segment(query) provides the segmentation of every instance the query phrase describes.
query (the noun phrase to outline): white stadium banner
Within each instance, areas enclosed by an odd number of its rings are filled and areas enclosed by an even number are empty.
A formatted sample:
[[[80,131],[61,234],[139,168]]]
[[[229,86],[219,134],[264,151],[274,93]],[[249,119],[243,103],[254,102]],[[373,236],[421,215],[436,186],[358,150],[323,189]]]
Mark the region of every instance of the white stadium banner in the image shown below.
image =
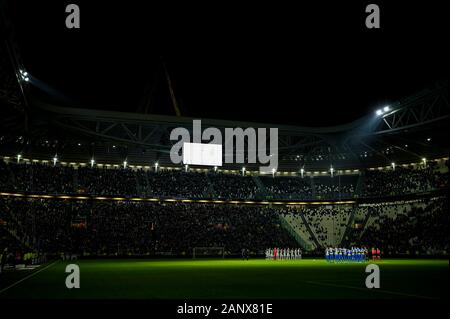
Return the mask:
[[[216,166],[222,166],[222,145],[220,144],[189,143],[183,143],[183,164],[195,165]]]

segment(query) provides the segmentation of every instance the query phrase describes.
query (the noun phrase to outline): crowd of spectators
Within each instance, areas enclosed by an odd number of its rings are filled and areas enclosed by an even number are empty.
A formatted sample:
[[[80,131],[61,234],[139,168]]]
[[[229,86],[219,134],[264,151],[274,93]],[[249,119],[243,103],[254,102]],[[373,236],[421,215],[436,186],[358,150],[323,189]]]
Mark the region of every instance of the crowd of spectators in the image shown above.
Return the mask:
[[[44,252],[58,254],[68,252],[80,254],[105,255],[126,255],[167,253],[179,255],[190,255],[194,247],[224,247],[227,254],[239,254],[243,247],[253,252],[260,252],[271,246],[296,247],[296,242],[279,223],[277,212],[270,208],[256,206],[173,203],[90,201],[78,201],[62,200],[1,198],[0,209],[3,219],[9,223],[9,227],[18,229],[21,234],[32,238],[27,240]]]
[[[353,184],[349,184],[339,185],[335,184],[315,183],[315,191],[318,198],[323,199],[330,199],[349,198],[353,197],[355,192],[355,188]]]
[[[89,168],[83,167],[78,169],[77,181],[78,183],[78,191],[96,195],[115,195],[134,196],[138,196],[136,173],[132,170],[119,168],[117,169],[97,168]]]
[[[243,176],[234,174],[214,173],[207,176],[211,184],[214,193],[214,197],[224,199],[254,199],[258,192],[258,187],[251,176]]]
[[[266,191],[269,195],[275,199],[311,199],[313,195],[312,192],[311,182],[309,177],[299,178],[301,177],[275,177],[263,176],[259,177],[265,187]]]
[[[254,199],[258,198],[296,200],[354,198],[356,191],[359,175],[353,175],[309,177],[267,176],[244,176],[237,174],[227,174],[219,172],[198,172],[179,170],[138,170],[127,168],[71,167],[58,165],[35,163],[6,163],[0,160],[0,189],[7,191],[15,191],[54,194],[64,194],[81,193],[105,196],[201,198],[238,199]],[[362,186],[357,188],[362,190],[362,197],[377,197],[429,191],[448,187],[448,173],[441,173],[431,165],[426,168],[410,169],[399,167],[395,170],[387,171],[367,171],[364,176]]]
[[[6,164],[1,164],[5,166],[0,173],[2,175],[1,180],[10,181],[6,183],[16,191],[19,191],[54,194],[59,193],[70,193],[74,192],[74,170],[72,167],[54,166],[51,164],[43,164],[33,163],[28,165],[11,163],[6,166]]]
[[[205,173],[201,173],[169,170],[165,171],[161,170],[157,172],[143,172],[144,175],[142,179],[143,183],[143,190],[146,195],[152,197],[160,196],[163,197],[197,198],[210,197],[208,186],[208,180]]]
[[[365,175],[365,181],[363,191],[363,197],[369,197],[400,195],[410,193],[415,193],[424,192],[436,189],[444,188],[448,187],[448,172],[443,174],[430,165],[426,168],[412,169],[400,167],[389,171],[367,171]]]
[[[0,160],[0,190],[5,190],[14,189],[12,184],[11,173],[7,164],[1,159]]]
[[[417,203],[405,205],[403,204],[386,206],[384,205],[373,206],[369,211],[373,219],[372,223],[365,228],[360,238],[353,240],[367,247],[379,247],[384,255],[448,255],[449,251],[449,234],[448,230],[449,222],[449,209],[447,197],[441,197],[423,200]]]
[[[280,214],[302,216],[297,224],[307,242],[317,241],[316,248],[340,244],[348,225],[351,211],[361,209],[368,218],[364,218],[366,224],[360,229],[349,233],[349,238],[345,238],[348,244],[380,248],[384,255],[414,254],[421,255],[448,255],[449,243],[448,227],[449,223],[448,199],[444,197],[420,200],[413,204],[370,204],[370,208],[347,205],[329,205],[273,208],[249,205],[236,205],[169,202],[93,201],[9,198],[1,197],[0,202],[0,227],[3,246],[16,246],[17,240],[40,251],[56,254],[67,253],[90,255],[148,255],[158,254],[191,255],[193,247],[225,247],[225,254],[238,254],[244,246],[254,252],[262,252],[267,246],[295,247],[295,241],[279,220]]]

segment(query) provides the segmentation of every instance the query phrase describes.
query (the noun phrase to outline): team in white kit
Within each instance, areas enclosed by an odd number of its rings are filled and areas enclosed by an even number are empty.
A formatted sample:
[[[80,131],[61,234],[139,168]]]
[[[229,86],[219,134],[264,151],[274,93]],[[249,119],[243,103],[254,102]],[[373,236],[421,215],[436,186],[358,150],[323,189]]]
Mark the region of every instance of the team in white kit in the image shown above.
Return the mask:
[[[302,252],[300,248],[280,248],[274,247],[276,248],[270,248],[266,249],[265,256],[266,256],[266,260],[288,260],[301,259],[302,257]]]

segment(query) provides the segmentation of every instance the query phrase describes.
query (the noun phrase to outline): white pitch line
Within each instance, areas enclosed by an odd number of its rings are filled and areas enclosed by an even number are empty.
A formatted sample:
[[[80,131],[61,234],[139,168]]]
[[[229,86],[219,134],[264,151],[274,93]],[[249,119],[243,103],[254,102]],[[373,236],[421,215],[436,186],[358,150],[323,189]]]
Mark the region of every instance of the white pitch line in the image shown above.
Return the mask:
[[[38,270],[23,278],[7,287],[1,290],[0,289],[0,294],[11,288],[28,279],[32,277],[42,271],[46,269],[55,264],[59,260],[56,260],[43,268]]]
[[[409,297],[419,298],[428,299],[435,299],[435,298],[427,296],[425,296],[410,294],[400,292],[396,292],[387,290],[375,289],[363,288],[359,287],[351,286],[336,284],[325,283],[312,281],[304,281],[307,283],[318,285],[333,287],[341,288],[345,288],[359,290],[369,292],[367,291],[374,292],[383,293],[402,296]]]

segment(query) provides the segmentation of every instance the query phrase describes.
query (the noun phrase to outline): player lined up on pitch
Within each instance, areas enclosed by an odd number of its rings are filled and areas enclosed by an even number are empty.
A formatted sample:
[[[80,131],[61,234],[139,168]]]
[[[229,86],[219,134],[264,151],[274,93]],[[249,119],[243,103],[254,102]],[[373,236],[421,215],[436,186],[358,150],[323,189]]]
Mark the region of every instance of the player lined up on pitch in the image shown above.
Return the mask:
[[[364,262],[368,260],[368,252],[367,248],[352,247],[349,249],[347,248],[331,247],[325,249],[325,258],[327,262]]]
[[[270,248],[266,249],[266,260],[288,260],[301,259],[302,257],[302,250],[299,248],[280,248],[274,247],[276,248]]]

